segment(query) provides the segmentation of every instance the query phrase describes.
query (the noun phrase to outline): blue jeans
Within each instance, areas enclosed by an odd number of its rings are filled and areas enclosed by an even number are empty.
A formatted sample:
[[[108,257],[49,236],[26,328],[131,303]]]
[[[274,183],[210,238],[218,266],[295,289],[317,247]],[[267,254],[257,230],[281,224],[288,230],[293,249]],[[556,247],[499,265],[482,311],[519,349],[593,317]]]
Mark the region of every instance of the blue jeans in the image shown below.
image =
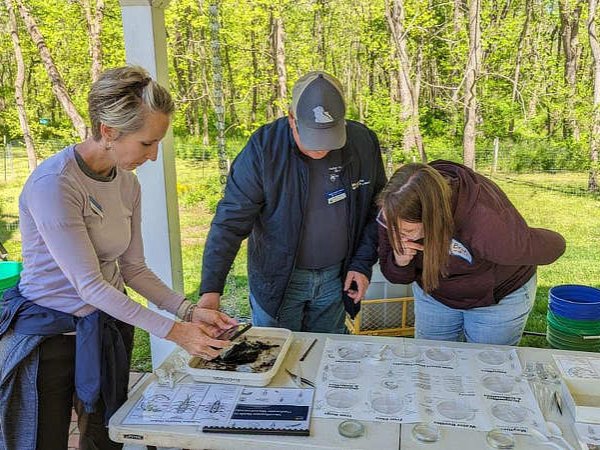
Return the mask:
[[[537,285],[537,277],[535,273],[523,286],[501,299],[498,304],[464,310],[451,308],[439,302],[423,291],[417,283],[413,282],[412,287],[415,300],[415,324],[416,330],[415,337],[422,339],[454,341],[464,341],[478,343],[508,345],[517,345],[522,334],[529,314],[534,304]]]
[[[250,293],[253,323],[258,326],[286,328],[295,331],[334,333],[344,334],[346,330],[344,322],[345,318],[345,312],[342,297],[341,263],[322,269],[294,269],[289,283],[284,295],[283,303],[279,311],[278,317],[274,318],[264,311],[258,304],[254,296]]]

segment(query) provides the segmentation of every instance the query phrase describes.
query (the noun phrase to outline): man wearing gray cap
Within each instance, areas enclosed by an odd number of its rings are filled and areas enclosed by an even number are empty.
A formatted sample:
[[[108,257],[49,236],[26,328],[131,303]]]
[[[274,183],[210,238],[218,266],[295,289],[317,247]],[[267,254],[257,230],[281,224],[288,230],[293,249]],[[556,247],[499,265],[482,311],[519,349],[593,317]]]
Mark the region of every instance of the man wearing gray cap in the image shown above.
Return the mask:
[[[279,119],[258,129],[232,164],[223,199],[219,203],[204,249],[200,303],[202,307],[218,309],[226,278],[243,239],[248,238],[248,272],[253,321],[255,325],[287,328],[296,331],[344,333],[344,308],[353,317],[357,313],[369,283],[372,265],[377,261],[377,235],[375,198],[386,182],[379,144],[375,134],[362,124],[345,119],[346,108],[341,86],[337,79],[323,72],[311,72],[298,80],[293,88],[292,103],[288,117]]]

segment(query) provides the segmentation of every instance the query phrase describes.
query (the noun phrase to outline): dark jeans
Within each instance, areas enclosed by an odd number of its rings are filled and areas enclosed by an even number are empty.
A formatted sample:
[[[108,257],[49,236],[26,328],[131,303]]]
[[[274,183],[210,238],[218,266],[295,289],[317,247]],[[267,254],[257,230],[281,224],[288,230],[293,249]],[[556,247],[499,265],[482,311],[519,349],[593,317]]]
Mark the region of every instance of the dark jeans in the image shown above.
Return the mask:
[[[250,298],[252,310],[253,323],[258,326],[287,328],[293,331],[299,331],[346,334],[345,311],[342,298],[343,282],[340,275],[341,269],[341,263],[322,269],[294,269],[284,296],[283,302],[277,318],[271,317],[258,303],[251,293]]]
[[[40,355],[37,381],[38,397],[38,417],[37,450],[66,450],[68,446],[69,429],[71,420],[71,412],[74,405],[78,416],[78,426],[80,433],[79,450],[106,450],[121,449],[123,445],[111,441],[108,436],[108,429],[104,424],[104,403],[99,401],[95,413],[85,413],[82,403],[76,398],[74,385],[75,365],[75,335],[58,335],[46,339],[39,348]],[[133,344],[134,327],[125,323],[117,321],[117,326],[121,333],[127,350],[130,363]]]

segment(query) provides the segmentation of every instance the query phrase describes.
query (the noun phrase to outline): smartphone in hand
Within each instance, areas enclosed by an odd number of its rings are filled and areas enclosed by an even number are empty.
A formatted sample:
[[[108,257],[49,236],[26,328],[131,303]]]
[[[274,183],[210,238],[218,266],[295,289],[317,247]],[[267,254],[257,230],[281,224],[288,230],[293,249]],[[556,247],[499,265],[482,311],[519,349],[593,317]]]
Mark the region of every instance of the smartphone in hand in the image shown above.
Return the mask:
[[[241,323],[230,328],[226,330],[215,338],[219,340],[227,340],[232,341],[236,339],[246,332],[252,327],[252,323]]]

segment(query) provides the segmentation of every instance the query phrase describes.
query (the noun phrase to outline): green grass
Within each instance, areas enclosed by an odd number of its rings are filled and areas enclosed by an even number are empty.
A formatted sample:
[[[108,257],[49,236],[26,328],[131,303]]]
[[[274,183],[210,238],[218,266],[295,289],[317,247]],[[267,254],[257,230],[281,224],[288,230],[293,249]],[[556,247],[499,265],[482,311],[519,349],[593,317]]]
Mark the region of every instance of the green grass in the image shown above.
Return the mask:
[[[500,175],[493,178],[508,195],[531,226],[548,228],[559,232],[567,239],[567,251],[557,262],[549,266],[540,267],[538,273],[538,290],[534,310],[529,318],[526,329],[530,331],[545,332],[548,289],[552,286],[565,283],[583,284],[600,287],[600,223],[597,219],[600,215],[600,198],[584,194],[588,175],[580,173],[558,173],[554,174],[523,174]],[[184,289],[188,298],[197,299],[198,293],[203,247],[220,189],[216,162],[193,162],[177,159],[177,169],[183,265]],[[18,211],[18,196],[28,173],[26,160],[22,152],[15,151],[12,174],[5,182],[0,171],[0,238],[14,259],[20,259],[20,235],[16,228]],[[226,288],[224,308],[230,315],[249,316],[246,268],[246,247],[242,246]],[[137,329],[132,367],[137,370],[151,370],[148,333]],[[544,338],[524,336],[521,345],[539,347],[548,347]]]
[[[530,331],[540,331],[545,332],[548,291],[552,286],[563,284],[582,284],[600,287],[600,220],[600,197],[584,194],[587,181],[587,174],[579,173],[559,173],[555,174],[530,174],[503,176],[493,178],[507,194],[527,221],[530,226],[547,228],[561,233],[567,241],[566,253],[552,265],[538,267],[538,288],[535,305],[525,328]],[[544,338],[524,336],[520,345],[538,347],[549,347]]]

